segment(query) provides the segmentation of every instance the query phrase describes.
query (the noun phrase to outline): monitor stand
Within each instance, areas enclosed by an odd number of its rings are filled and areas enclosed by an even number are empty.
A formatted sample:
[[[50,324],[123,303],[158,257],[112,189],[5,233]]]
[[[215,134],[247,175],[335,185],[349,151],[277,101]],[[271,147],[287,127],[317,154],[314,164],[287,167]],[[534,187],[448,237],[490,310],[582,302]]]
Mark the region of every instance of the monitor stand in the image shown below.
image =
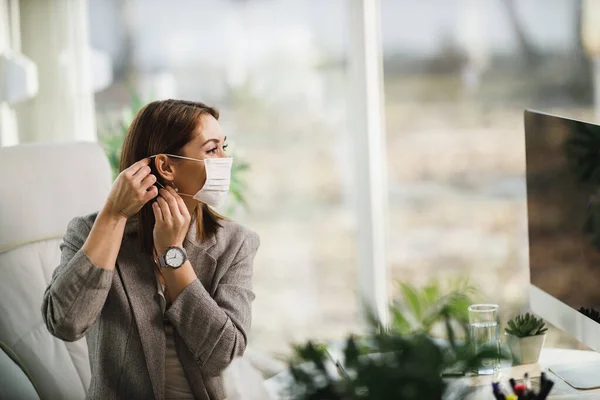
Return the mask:
[[[549,367],[549,370],[575,389],[584,390],[588,390],[600,388],[600,362],[595,362],[560,364]]]

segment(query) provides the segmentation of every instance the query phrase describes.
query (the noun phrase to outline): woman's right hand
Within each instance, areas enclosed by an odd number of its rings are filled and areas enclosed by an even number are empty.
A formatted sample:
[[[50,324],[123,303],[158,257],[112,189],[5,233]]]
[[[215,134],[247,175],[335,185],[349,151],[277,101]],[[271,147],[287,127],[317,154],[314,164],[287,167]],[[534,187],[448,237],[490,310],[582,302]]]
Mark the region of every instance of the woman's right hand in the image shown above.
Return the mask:
[[[122,216],[129,218],[138,212],[146,203],[154,198],[158,195],[158,189],[154,184],[156,181],[156,176],[150,173],[150,158],[144,158],[121,172],[114,181],[111,191],[107,199],[105,207],[110,214],[117,216]]]

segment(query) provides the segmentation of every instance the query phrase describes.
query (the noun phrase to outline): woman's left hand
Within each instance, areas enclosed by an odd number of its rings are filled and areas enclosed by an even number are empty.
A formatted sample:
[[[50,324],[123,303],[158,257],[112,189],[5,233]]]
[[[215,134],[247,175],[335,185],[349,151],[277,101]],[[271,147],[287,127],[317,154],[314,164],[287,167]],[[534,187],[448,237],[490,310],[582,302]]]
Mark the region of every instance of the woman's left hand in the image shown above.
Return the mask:
[[[171,246],[183,247],[183,242],[190,226],[191,218],[187,207],[180,196],[170,186],[165,189],[160,189],[156,202],[153,202],[152,207],[156,221],[153,232],[154,246],[158,256],[165,254],[167,248]]]

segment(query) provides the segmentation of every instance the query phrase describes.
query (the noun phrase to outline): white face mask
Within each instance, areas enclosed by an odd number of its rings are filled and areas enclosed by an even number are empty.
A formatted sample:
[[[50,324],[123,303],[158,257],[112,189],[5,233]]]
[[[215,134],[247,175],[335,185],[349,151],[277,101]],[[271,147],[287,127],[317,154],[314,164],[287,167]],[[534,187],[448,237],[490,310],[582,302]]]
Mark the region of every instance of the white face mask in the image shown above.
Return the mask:
[[[191,197],[196,200],[209,205],[212,207],[217,208],[221,206],[228,195],[231,178],[231,173],[233,158],[208,158],[204,160],[175,155],[170,154],[166,154],[167,156],[201,162],[205,162],[206,177],[206,181],[201,189],[194,195],[186,194],[177,192],[179,195]],[[156,157],[155,155],[149,158]]]

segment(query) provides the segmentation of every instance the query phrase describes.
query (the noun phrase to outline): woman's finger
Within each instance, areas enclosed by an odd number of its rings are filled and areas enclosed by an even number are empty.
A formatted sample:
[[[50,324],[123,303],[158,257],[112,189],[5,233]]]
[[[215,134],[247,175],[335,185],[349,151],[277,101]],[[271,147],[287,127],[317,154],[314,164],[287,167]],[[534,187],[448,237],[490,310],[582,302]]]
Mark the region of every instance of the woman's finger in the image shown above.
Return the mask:
[[[156,197],[158,194],[158,188],[154,185],[147,189],[145,193],[143,198],[144,204],[149,201]]]
[[[133,164],[124,171],[125,175],[132,176],[138,172],[139,170],[145,166],[148,166],[150,163],[150,158],[145,158],[140,160]]]
[[[154,214],[155,220],[160,222],[164,222],[164,221],[160,207],[156,201],[152,203],[152,209]]]
[[[178,210],[181,215],[185,217],[189,216],[189,212],[185,203],[180,195],[171,187],[169,187],[170,194],[171,194],[174,199],[175,199]]]
[[[145,178],[151,173],[151,168],[148,166],[144,166],[138,170],[132,177],[134,182],[140,182]]]
[[[155,183],[157,179],[155,175],[153,174],[149,174],[141,181],[140,185],[140,189],[146,190]]]
[[[176,198],[175,197],[172,193],[173,189],[169,187],[168,187],[160,194],[164,197],[168,204],[170,209],[171,214],[173,217],[177,217],[181,216],[177,202]]]
[[[164,189],[159,190],[160,195],[157,199],[160,209],[162,213],[163,219],[166,222],[171,219],[172,219],[172,215],[170,211],[169,206],[167,202],[164,198],[163,195]]]

